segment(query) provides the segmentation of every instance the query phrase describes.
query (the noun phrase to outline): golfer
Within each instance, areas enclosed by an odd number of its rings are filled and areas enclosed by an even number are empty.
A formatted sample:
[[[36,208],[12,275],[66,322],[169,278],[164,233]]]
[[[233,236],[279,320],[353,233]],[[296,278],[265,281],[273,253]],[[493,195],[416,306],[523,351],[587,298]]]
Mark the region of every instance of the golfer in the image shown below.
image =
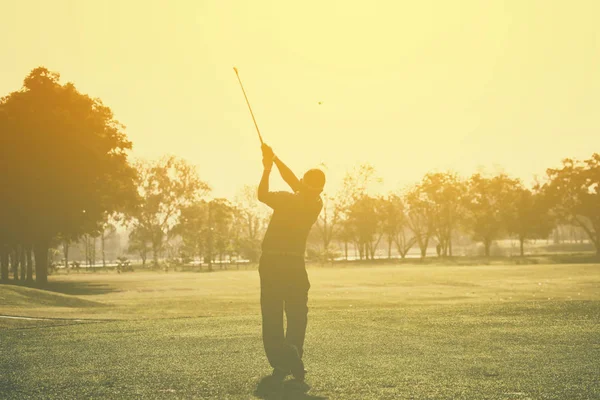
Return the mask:
[[[325,183],[325,176],[322,170],[312,169],[306,172],[301,180],[280,160],[276,157],[270,147],[263,143],[262,148],[264,170],[258,189],[258,200],[273,208],[273,214],[263,240],[259,269],[261,293],[262,327],[264,348],[269,362],[274,369],[272,377],[282,382],[290,372],[297,381],[304,383],[305,372],[302,358],[308,311],[307,304],[310,285],[305,267],[304,256],[307,237],[312,226],[316,221],[324,205],[320,196]],[[269,176],[274,163],[282,177],[294,192],[278,191],[269,191]],[[283,316],[284,309],[287,317],[287,329],[284,335]]]

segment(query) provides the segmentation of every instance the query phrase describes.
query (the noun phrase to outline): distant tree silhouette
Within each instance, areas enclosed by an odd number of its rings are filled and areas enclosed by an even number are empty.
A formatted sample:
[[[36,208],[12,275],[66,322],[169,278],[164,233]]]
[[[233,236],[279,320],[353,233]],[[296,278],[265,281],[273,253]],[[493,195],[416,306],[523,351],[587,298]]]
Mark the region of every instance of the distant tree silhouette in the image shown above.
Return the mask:
[[[403,260],[411,247],[413,247],[416,241],[415,237],[409,232],[408,223],[408,218],[406,214],[405,205],[401,197],[397,194],[391,193],[387,197],[382,199],[383,203],[381,210],[382,229],[387,238],[388,250],[388,258],[392,258],[392,246],[395,245],[398,253]]]
[[[173,235],[179,235],[182,239],[181,253],[187,258],[193,259],[197,257],[201,257],[203,253],[206,226],[208,225],[208,211],[206,201],[200,200],[186,206],[181,209],[181,213],[177,223],[172,230]]]
[[[151,232],[146,231],[143,226],[138,225],[133,227],[129,234],[128,253],[138,253],[142,261],[142,266],[146,265],[148,254],[151,250],[151,243],[152,237]]]
[[[340,216],[341,211],[339,206],[336,202],[336,198],[325,193],[322,194],[323,204],[323,209],[318,218],[313,228],[317,231],[321,240],[322,252],[321,256],[322,260],[322,264],[331,259],[334,252],[331,248],[331,244],[339,228]]]
[[[540,187],[552,207],[554,213],[560,221],[577,226],[583,229],[596,248],[596,252],[600,257],[600,154],[594,153],[591,158],[582,161],[571,159],[563,160],[561,168],[547,170],[548,181]]]
[[[502,174],[492,177],[485,177],[478,173],[471,176],[468,182],[467,195],[464,199],[464,207],[466,211],[465,222],[467,229],[472,235],[473,240],[482,242],[484,246],[485,257],[490,256],[490,249],[494,240],[498,239],[501,234],[507,231],[507,223],[514,194],[520,185],[519,181]]]
[[[431,215],[434,232],[438,242],[441,246],[441,253],[445,256],[447,255],[452,256],[452,235],[460,222],[462,200],[466,194],[466,185],[455,173],[449,172],[427,173],[418,185],[420,194],[425,198],[429,205],[428,209]]]
[[[102,225],[100,234],[101,246],[102,266],[106,268],[106,263],[105,244],[106,240],[116,233],[116,229],[117,229],[115,225],[110,219],[108,215],[105,215],[105,219],[102,221]]]
[[[435,234],[435,222],[434,215],[435,209],[434,205],[428,197],[426,193],[420,185],[416,185],[408,190],[405,196],[405,201],[408,209],[407,212],[409,226],[414,236],[416,242],[420,250],[421,258],[425,258],[430,239]]]
[[[547,238],[554,227],[554,223],[550,215],[544,198],[540,193],[532,191],[523,187],[519,184],[512,187],[513,192],[509,194],[510,201],[503,206],[506,208],[506,226],[508,233],[516,235],[519,241],[520,247],[520,255],[524,257],[524,244],[526,240]]]
[[[157,161],[149,162],[140,161],[136,163],[138,192],[141,199],[140,204],[131,215],[130,223],[135,231],[141,234],[149,236],[153,257],[153,263],[156,268],[159,263],[159,256],[163,249],[164,242],[168,238],[171,231],[177,224],[182,209],[198,200],[210,191],[209,186],[200,179],[194,166],[181,159],[171,156],[167,156]]]
[[[131,147],[120,124],[114,119],[111,110],[100,101],[79,92],[72,83],[59,84],[59,74],[40,67],[33,70],[25,79],[21,90],[11,93],[0,100],[0,130],[2,137],[0,148],[0,159],[4,165],[0,169],[0,186],[5,194],[0,217],[5,225],[1,240],[10,246],[19,244],[32,249],[35,254],[36,280],[40,285],[47,281],[47,261],[48,249],[60,237],[79,237],[85,233],[97,232],[104,214],[132,206],[136,199],[134,183],[135,171],[128,163],[127,152]]]
[[[375,170],[370,164],[360,164],[345,175],[341,189],[336,197],[341,221],[339,235],[345,242],[345,248],[350,239],[358,251],[360,259],[373,259],[376,247],[382,236],[382,226],[380,216],[380,201],[371,195],[373,185],[381,181],[376,175]],[[347,258],[347,247],[345,251]]]
[[[223,257],[228,251],[231,245],[231,236],[233,217],[233,207],[227,199],[221,198],[216,198],[207,203],[209,214],[208,223],[206,231],[205,248],[205,253],[210,261],[214,260],[216,255],[218,255],[221,268],[224,269]]]
[[[268,222],[268,214],[266,206],[259,202],[256,197],[257,187],[250,185],[246,185],[236,194],[234,203],[236,210],[234,215],[236,219],[235,225],[238,250],[239,254],[251,261],[258,261],[261,249],[261,241]]]

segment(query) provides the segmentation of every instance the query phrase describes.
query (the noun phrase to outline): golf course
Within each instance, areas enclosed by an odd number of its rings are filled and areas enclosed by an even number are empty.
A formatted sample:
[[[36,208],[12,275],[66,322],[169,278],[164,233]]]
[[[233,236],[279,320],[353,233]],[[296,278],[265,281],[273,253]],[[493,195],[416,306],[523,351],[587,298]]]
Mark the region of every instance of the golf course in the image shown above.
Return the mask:
[[[349,264],[333,267],[310,266],[309,320],[304,357],[310,391],[306,394],[284,391],[284,399],[600,399],[600,266],[593,264],[503,265],[462,266],[458,265]],[[108,272],[59,274],[52,276],[46,290],[16,285],[2,285],[0,291],[0,399],[55,398],[86,398],[249,399],[262,397],[259,383],[272,372],[262,349],[258,272],[252,266],[247,269],[206,272]]]

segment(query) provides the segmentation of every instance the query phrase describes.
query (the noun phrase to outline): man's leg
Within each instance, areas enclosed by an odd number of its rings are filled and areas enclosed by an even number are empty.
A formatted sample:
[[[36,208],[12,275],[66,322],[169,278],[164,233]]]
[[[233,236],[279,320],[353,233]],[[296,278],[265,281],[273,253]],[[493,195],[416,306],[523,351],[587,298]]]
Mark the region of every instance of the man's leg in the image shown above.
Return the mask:
[[[308,299],[308,289],[303,288],[299,290],[291,290],[289,294],[286,296],[285,309],[287,320],[286,341],[287,343],[296,347],[298,351],[298,355],[302,358],[305,335],[307,324],[307,319],[308,309],[307,305]]]
[[[261,300],[262,322],[262,330],[263,342],[267,358],[272,367],[278,369],[284,368],[282,361],[282,351],[285,343],[283,324],[283,299],[280,294],[280,290],[276,288],[271,287],[273,282],[269,282],[261,278]]]

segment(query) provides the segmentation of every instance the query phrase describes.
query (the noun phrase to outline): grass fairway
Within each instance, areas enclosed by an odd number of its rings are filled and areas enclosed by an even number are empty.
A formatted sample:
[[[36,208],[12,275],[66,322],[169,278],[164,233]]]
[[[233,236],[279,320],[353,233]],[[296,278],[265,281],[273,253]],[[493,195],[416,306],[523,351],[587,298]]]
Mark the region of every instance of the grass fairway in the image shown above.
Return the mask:
[[[308,269],[311,280],[309,323],[304,355],[312,388],[308,395],[287,397],[303,399],[600,399],[600,265],[441,266],[393,265]],[[46,398],[169,398],[251,399],[261,378],[271,372],[262,350],[257,270],[204,273],[154,273],[150,272],[53,275],[50,291],[14,286],[0,286],[0,314],[52,318],[25,320],[0,318],[0,399]]]

